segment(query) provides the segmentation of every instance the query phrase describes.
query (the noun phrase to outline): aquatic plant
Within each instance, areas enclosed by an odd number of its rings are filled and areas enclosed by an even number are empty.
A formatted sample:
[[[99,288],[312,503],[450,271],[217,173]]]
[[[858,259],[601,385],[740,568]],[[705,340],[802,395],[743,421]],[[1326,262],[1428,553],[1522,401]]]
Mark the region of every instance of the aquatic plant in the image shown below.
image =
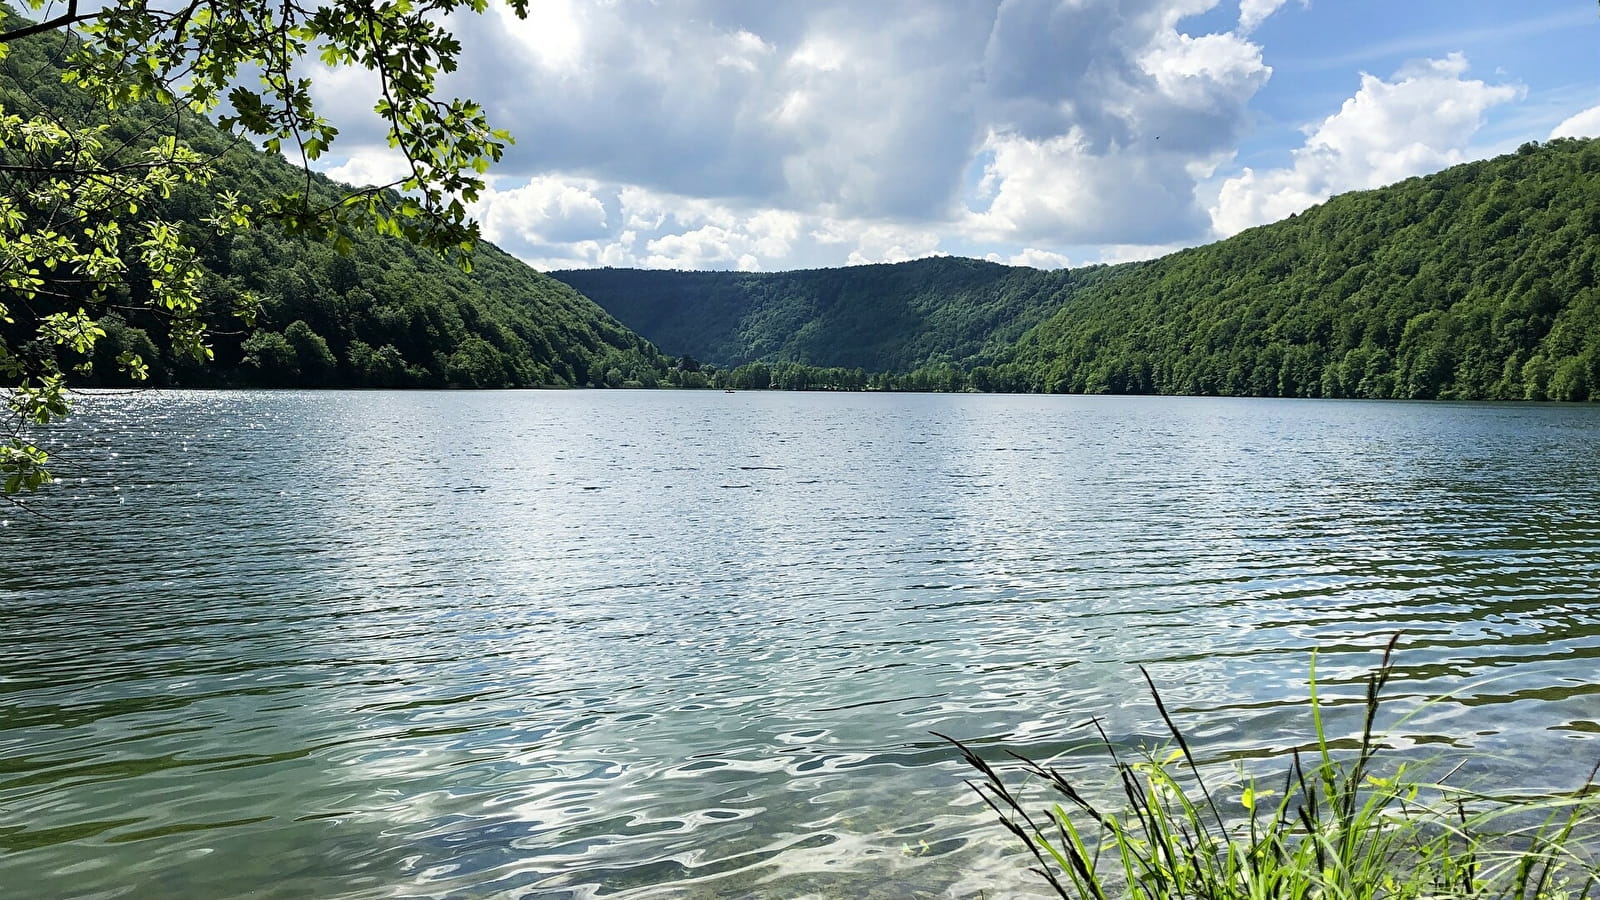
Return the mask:
[[[1532,797],[1483,792],[1446,783],[1461,767],[1428,781],[1405,760],[1391,764],[1380,752],[1393,747],[1376,729],[1381,692],[1393,672],[1394,639],[1367,681],[1363,730],[1354,750],[1341,750],[1326,728],[1312,655],[1309,704],[1314,741],[1292,755],[1276,792],[1237,769],[1199,761],[1147,672],[1143,672],[1157,710],[1176,747],[1146,750],[1126,761],[1096,719],[1093,723],[1116,785],[1117,809],[1092,799],[1081,770],[1067,771],[1011,753],[1028,780],[1038,779],[1065,800],[1033,813],[998,769],[969,746],[946,736],[983,778],[969,784],[997,814],[1004,827],[1025,843],[1038,874],[1061,896],[1093,900],[1191,898],[1198,900],[1398,900],[1405,898],[1506,898],[1510,900],[1568,900],[1600,896],[1600,866],[1594,854],[1600,831],[1600,796],[1593,771],[1576,792]]]

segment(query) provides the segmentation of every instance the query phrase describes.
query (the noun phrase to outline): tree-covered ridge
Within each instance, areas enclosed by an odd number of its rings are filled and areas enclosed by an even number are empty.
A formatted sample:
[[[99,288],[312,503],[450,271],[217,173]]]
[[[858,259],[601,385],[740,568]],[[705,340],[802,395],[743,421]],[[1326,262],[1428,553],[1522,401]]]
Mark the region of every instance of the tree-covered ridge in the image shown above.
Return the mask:
[[[1023,338],[996,372],[1010,388],[1039,391],[1387,398],[1587,400],[1600,394],[1600,141],[1559,140],[1371,191],[1342,195],[1293,218],[1152,262],[1126,267],[1075,294],[1062,309]]]
[[[655,349],[575,292],[487,244],[476,249],[470,274],[442,261],[432,253],[395,238],[358,238],[348,254],[335,253],[330,247],[295,241],[265,229],[232,238],[215,252],[216,270],[229,284],[257,291],[265,300],[259,328],[237,344],[237,367],[215,366],[257,383],[391,387],[424,386],[496,387],[604,385],[611,370],[613,382],[651,378],[666,365]]]
[[[169,331],[186,323],[151,306],[153,273],[135,258],[112,297],[88,383],[122,383],[120,359],[141,358],[154,383],[361,386],[669,385],[825,389],[993,390],[1486,399],[1600,399],[1600,143],[1562,140],[1373,191],[1341,196],[1289,220],[1147,263],[1049,273],[960,258],[768,274],[602,270],[556,273],[613,311],[615,319],[570,288],[483,244],[469,275],[401,241],[358,232],[347,236],[348,254],[270,226],[221,230],[206,223],[230,191],[244,204],[299,190],[334,205],[347,189],[241,146],[194,115],[175,128],[170,105],[128,104],[110,118],[59,76],[61,41],[38,35],[13,42],[0,66],[0,105],[7,113],[47,114],[75,127],[103,124],[108,161],[144,151],[152,136],[176,133],[187,147],[218,162],[207,183],[176,184],[170,198],[147,203],[155,217],[175,221],[202,264],[199,320],[225,326],[233,309],[262,298],[258,330],[211,333],[215,362],[204,366],[175,352]],[[0,323],[0,336],[21,361],[59,352],[15,323]],[[32,321],[59,314],[66,329],[78,305],[71,293],[38,300]],[[670,363],[617,319],[675,353],[719,364]],[[6,173],[0,195],[15,196],[27,185]]]
[[[902,372],[937,364],[969,365],[1000,352],[1060,305],[1072,290],[1102,278],[1105,268],[1047,275],[1036,270],[964,258],[940,257],[904,263],[770,273],[659,271],[624,269],[575,270],[552,272],[670,353],[688,355],[726,366],[754,362],[793,362],[811,366]]]
[[[272,225],[223,233],[205,223],[220,195],[232,191],[244,205],[293,190],[308,191],[317,204],[334,205],[349,189],[236,142],[198,117],[188,116],[181,129],[181,142],[217,164],[207,186],[179,185],[149,212],[176,223],[202,263],[203,318],[220,327],[207,337],[215,359],[206,365],[174,353],[166,317],[148,304],[153,275],[133,261],[101,324],[107,333],[94,347],[95,370],[79,380],[93,384],[127,384],[114,360],[130,350],[144,359],[152,385],[450,386],[484,387],[653,382],[667,367],[657,350],[582,296],[487,244],[478,244],[470,273],[407,241],[363,231],[347,232],[345,251]],[[126,105],[108,117],[86,94],[61,80],[62,38],[41,35],[14,42],[0,66],[0,108],[49,116],[76,126],[105,125],[105,145],[141,151],[145,136],[171,132],[172,107],[150,102]],[[228,325],[228,312],[238,299],[253,292],[262,300],[254,331]],[[54,352],[19,333],[5,334],[34,352]],[[40,299],[70,311],[74,298]],[[26,189],[13,178],[0,191]]]
[[[807,366],[866,370],[868,388],[1395,398],[1586,400],[1600,398],[1600,144],[1566,139],[1371,191],[1343,195],[1287,220],[1154,261],[1073,271],[1041,272],[949,257],[897,265],[765,274],[603,270],[555,272],[665,349],[723,363],[800,363],[772,382],[831,385],[856,379],[803,370]]]

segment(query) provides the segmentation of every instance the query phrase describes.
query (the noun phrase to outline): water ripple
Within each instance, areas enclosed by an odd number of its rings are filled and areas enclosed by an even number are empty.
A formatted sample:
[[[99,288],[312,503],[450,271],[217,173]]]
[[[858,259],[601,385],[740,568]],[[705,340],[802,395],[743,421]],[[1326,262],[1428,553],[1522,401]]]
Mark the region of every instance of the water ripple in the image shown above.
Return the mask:
[[[1127,749],[1165,741],[1134,667],[1145,665],[1208,755],[1256,766],[1305,743],[1306,664],[1315,648],[1332,729],[1346,739],[1360,729],[1361,680],[1387,636],[1403,630],[1389,741],[1422,754],[1471,754],[1477,777],[1569,788],[1599,755],[1600,409],[1575,407],[1086,398],[654,393],[171,393],[87,397],[80,416],[47,437],[67,479],[45,518],[13,514],[0,533],[0,882],[36,896],[658,897],[1017,896],[1032,887],[936,731],[1069,764],[1092,759],[1091,716]]]

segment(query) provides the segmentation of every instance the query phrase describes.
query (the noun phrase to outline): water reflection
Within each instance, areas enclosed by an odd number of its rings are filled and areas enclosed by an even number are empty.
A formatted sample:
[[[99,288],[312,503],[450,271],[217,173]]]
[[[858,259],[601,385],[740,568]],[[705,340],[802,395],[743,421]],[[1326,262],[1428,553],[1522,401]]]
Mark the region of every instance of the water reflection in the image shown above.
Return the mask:
[[[1074,726],[1097,714],[1119,744],[1162,740],[1132,667],[1147,664],[1172,705],[1219,758],[1260,759],[1303,742],[1307,651],[1318,647],[1335,729],[1355,730],[1359,681],[1389,633],[1404,629],[1395,714],[1415,713],[1396,740],[1435,752],[1489,752],[1483,773],[1570,787],[1594,761],[1600,523],[1600,409],[1207,400],[589,393],[170,393],[98,398],[60,435],[80,479],[51,520],[15,515],[0,537],[0,881],[44,897],[82,894],[623,897],[1018,895],[1027,881],[932,729],[1037,755],[1077,758],[1089,742]]]

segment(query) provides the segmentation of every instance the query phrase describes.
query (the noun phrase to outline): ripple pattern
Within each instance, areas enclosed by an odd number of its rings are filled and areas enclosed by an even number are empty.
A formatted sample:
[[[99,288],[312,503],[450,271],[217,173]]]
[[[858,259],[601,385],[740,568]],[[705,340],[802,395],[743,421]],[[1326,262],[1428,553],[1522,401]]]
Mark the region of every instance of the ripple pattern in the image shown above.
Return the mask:
[[[1087,744],[1081,723],[1095,715],[1119,744],[1162,742],[1135,666],[1146,665],[1206,753],[1252,765],[1302,742],[1308,661],[1314,649],[1337,731],[1357,732],[1360,681],[1389,635],[1402,631],[1392,740],[1427,753],[1471,755],[1478,778],[1569,788],[1600,758],[1600,408],[1199,399],[592,392],[424,393],[152,392],[87,397],[77,418],[47,436],[63,482],[0,526],[0,882],[33,897],[909,897],[1030,896],[1029,878],[934,731],[1070,764]]]

